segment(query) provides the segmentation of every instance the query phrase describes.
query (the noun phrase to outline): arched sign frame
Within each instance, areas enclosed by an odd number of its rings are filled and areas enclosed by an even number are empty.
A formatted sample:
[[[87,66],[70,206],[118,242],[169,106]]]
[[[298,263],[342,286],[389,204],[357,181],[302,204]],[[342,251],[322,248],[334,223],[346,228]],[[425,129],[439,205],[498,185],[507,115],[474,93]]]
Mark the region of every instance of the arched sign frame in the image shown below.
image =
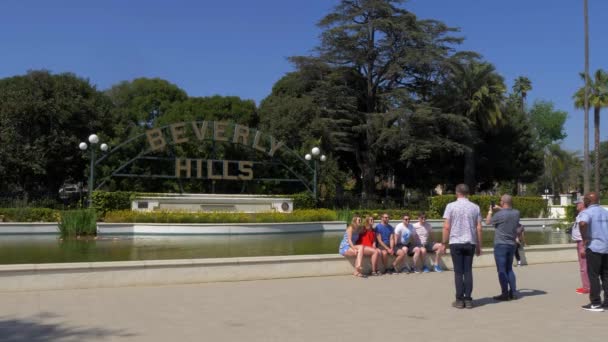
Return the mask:
[[[135,156],[124,162],[119,166],[111,171],[110,175],[103,177],[101,182],[93,188],[98,191],[111,177],[156,178],[175,179],[180,185],[180,189],[183,193],[180,181],[185,178],[174,175],[144,175],[125,172],[128,167],[139,160],[175,160],[177,164],[179,159],[174,155],[170,157],[164,157],[152,156],[160,151],[174,151],[175,146],[193,141],[226,143],[239,146],[269,157],[270,161],[256,161],[252,164],[272,164],[280,166],[295,178],[252,178],[251,181],[299,182],[313,195],[313,182],[314,168],[298,153],[273,137],[257,129],[226,121],[217,121],[195,120],[196,121],[182,122],[169,124],[156,128],[149,129],[145,132],[129,138],[110,150],[95,161],[95,168],[112,155],[122,150],[141,139],[146,139],[146,147]],[[287,155],[301,165],[288,165],[284,160]],[[304,169],[309,176],[302,173],[297,169]],[[188,133],[187,127],[191,127],[193,135]],[[233,128],[232,136],[226,135],[231,132],[227,128]],[[260,142],[265,138],[267,147]],[[232,160],[224,160],[230,162],[239,162]]]

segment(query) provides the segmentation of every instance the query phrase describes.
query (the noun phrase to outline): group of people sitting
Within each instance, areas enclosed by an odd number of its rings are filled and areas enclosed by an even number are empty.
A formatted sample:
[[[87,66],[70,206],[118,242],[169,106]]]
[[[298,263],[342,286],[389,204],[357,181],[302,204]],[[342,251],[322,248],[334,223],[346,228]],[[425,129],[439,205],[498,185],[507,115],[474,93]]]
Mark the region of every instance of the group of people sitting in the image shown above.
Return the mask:
[[[427,222],[425,213],[421,212],[418,216],[418,222],[411,224],[409,215],[403,215],[402,220],[394,229],[389,222],[390,216],[386,213],[382,214],[380,223],[374,226],[374,217],[367,216],[364,222],[361,216],[354,216],[349,226],[347,227],[339,247],[339,253],[346,257],[355,257],[355,268],[354,275],[358,277],[366,277],[362,272],[363,256],[369,256],[371,260],[372,277],[381,275],[380,269],[389,274],[405,272],[410,273],[430,272],[429,268],[425,265],[426,253],[435,252],[432,267],[436,272],[442,272],[440,261],[442,252],[440,243],[433,242],[431,225]],[[408,256],[411,262],[406,262]],[[395,257],[389,259],[389,255]]]

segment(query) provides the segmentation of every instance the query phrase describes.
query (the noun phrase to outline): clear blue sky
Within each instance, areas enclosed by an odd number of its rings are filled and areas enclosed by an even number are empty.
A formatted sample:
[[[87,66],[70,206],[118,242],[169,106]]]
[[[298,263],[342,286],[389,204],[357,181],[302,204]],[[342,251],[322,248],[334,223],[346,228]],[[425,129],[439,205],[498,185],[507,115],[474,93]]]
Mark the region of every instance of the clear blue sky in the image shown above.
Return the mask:
[[[315,25],[339,1],[335,0],[171,0],[115,0],[93,1],[71,0],[44,1],[22,0],[1,0],[0,5],[0,77],[19,75],[31,69],[47,69],[55,73],[70,71],[88,79],[100,89],[106,89],[119,81],[142,77],[160,77],[178,85],[191,96],[233,95],[259,102],[270,93],[273,84],[293,67],[285,60],[288,56],[309,54],[318,42],[319,29]],[[567,135],[563,145],[567,149],[583,151],[583,112],[574,109],[571,96],[582,83],[577,74],[584,69],[583,0],[412,0],[405,6],[422,18],[435,18],[462,29],[461,34],[467,39],[461,48],[477,51],[494,64],[511,87],[514,78],[523,74],[531,79],[534,88],[529,95],[530,101],[541,99],[553,101],[557,108],[568,112]],[[608,69],[608,47],[605,43],[608,25],[604,17],[608,10],[608,0],[589,0],[591,70],[598,68]],[[602,140],[608,139],[608,116],[603,115]]]

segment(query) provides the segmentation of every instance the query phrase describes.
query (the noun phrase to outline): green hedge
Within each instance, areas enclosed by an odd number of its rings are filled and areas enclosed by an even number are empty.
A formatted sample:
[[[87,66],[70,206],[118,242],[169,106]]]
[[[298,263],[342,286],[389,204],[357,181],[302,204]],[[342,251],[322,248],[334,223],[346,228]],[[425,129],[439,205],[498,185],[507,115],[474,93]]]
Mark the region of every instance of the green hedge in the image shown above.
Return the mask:
[[[162,194],[155,194],[131,192],[117,192],[95,191],[93,194],[93,206],[101,216],[105,215],[105,213],[110,211],[125,210],[131,209],[131,203],[137,196],[150,195],[159,196]],[[286,195],[278,195],[275,197],[286,197],[293,198],[294,202],[294,209],[311,209],[315,208],[314,198],[312,196],[309,192],[303,192],[301,193]]]
[[[313,210],[295,210],[291,213],[264,212],[262,213],[232,213],[228,212],[196,213],[169,211],[147,212],[142,212],[126,210],[106,212],[105,222],[155,223],[262,223],[285,222],[304,222],[327,221],[337,221],[337,215],[335,211],[326,209],[315,209]]]
[[[547,210],[547,204],[544,199],[537,197],[521,197],[517,196],[513,198],[513,207],[519,210],[522,218],[537,218],[546,216]],[[430,204],[430,210],[428,211],[441,216],[443,213],[447,204],[456,200],[456,195],[445,195],[443,196],[435,196],[429,198]],[[501,196],[471,195],[469,199],[480,206],[482,214],[489,208],[491,201],[493,201],[498,204]]]
[[[437,219],[442,217],[430,211],[415,209],[407,210],[409,209],[353,209],[351,210],[346,209],[338,211],[339,220],[344,220],[349,223],[354,215],[358,215],[364,218],[367,216],[371,216],[378,221],[383,213],[387,213],[390,217],[391,220],[400,220],[404,214],[408,214],[412,220],[416,220],[420,212],[424,211],[428,219]]]
[[[573,222],[575,221],[577,214],[578,216],[578,212],[576,209],[576,205],[569,205],[565,207],[565,216],[563,220],[568,223]]]
[[[123,192],[119,191],[115,192],[97,191],[93,191],[92,201],[93,207],[102,215],[109,211],[118,210],[125,210],[131,208],[131,203],[133,199],[137,193],[133,192]]]
[[[60,212],[57,210],[45,208],[0,208],[0,216],[3,216],[3,220],[6,222],[58,222],[60,219]]]
[[[282,196],[280,197],[284,197],[293,198],[293,204],[295,209],[310,209],[315,208],[315,202],[313,196],[308,192],[303,192],[299,193],[287,195]]]

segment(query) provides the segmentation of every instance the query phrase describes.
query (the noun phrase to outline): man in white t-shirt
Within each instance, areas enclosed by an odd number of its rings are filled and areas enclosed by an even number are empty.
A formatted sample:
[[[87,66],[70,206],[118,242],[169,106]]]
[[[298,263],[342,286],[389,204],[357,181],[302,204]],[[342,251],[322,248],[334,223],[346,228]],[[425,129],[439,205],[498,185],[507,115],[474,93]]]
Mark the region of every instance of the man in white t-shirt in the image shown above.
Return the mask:
[[[420,250],[414,251],[414,241],[416,241],[416,232],[414,228],[410,223],[410,216],[406,214],[402,216],[402,221],[395,227],[395,233],[396,249],[395,254],[397,256],[393,264],[396,270],[402,270],[405,272],[410,272],[411,268],[406,265],[401,266],[407,256],[413,256],[416,260],[419,256]]]
[[[419,249],[419,255],[422,262],[422,271],[425,273],[429,272],[428,268],[425,264],[425,260],[427,252],[435,252],[435,257],[433,263],[433,268],[435,272],[441,272],[443,271],[440,265],[440,261],[442,248],[442,244],[434,242],[432,235],[432,226],[426,220],[426,216],[424,212],[421,212],[418,216],[418,222],[414,223],[413,226],[416,232],[416,245],[415,249]],[[418,268],[418,261],[415,254],[414,259],[414,266]]]

